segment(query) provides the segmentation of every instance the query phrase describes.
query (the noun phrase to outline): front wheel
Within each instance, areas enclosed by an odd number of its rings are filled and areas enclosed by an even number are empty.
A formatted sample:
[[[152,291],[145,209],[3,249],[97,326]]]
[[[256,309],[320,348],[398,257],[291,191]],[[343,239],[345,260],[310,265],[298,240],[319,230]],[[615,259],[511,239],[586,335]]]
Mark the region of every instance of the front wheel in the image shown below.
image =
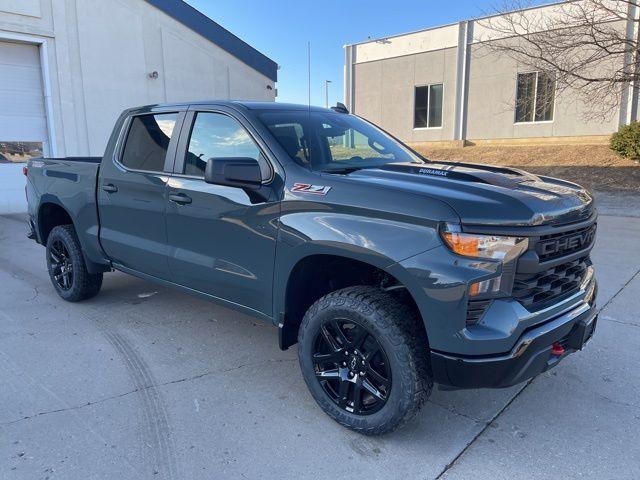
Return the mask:
[[[61,225],[53,228],[48,237],[46,248],[46,257],[49,276],[54,287],[59,296],[68,301],[75,302],[87,299],[96,295],[102,286],[103,273],[92,274],[88,272],[81,248],[74,229],[72,225]]]
[[[429,368],[427,339],[420,320],[410,308],[389,294],[373,287],[361,286],[342,289],[322,297],[306,313],[299,331],[299,360],[304,378],[314,398],[324,411],[342,425],[364,434],[375,435],[390,432],[410,419],[420,408],[430,394],[433,383]]]

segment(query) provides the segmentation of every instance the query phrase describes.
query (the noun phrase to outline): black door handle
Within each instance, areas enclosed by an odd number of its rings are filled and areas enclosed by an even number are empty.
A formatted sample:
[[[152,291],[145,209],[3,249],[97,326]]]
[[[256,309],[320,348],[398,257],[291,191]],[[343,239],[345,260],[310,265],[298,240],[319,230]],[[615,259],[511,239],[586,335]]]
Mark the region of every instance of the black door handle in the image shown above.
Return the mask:
[[[182,205],[190,204],[192,201],[191,197],[188,196],[182,193],[177,193],[179,194],[169,194],[169,200],[175,203]]]
[[[102,188],[103,190],[108,193],[114,193],[118,191],[118,187],[112,184],[106,184],[102,186]]]

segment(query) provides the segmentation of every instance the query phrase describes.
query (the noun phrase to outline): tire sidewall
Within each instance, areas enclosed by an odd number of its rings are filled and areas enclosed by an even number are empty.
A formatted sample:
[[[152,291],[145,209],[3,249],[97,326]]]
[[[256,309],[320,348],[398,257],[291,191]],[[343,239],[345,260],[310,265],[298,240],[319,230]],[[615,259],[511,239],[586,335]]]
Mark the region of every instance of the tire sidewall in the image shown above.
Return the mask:
[[[52,284],[59,296],[68,301],[76,301],[81,300],[83,296],[82,283],[82,276],[85,269],[84,259],[75,237],[66,226],[57,226],[51,232],[47,240],[46,251],[46,257],[47,267]],[[51,245],[56,241],[61,241],[68,251],[72,264],[73,269],[72,286],[69,290],[65,290],[60,287],[54,277],[53,270],[50,260]]]
[[[298,352],[301,369],[306,383],[317,403],[333,418],[340,423],[356,430],[384,429],[386,425],[397,424],[403,419],[410,408],[415,386],[409,366],[411,353],[409,347],[401,341],[402,336],[399,329],[385,318],[375,309],[356,299],[336,296],[322,299],[311,307],[303,319]],[[323,323],[337,318],[345,319],[358,323],[374,336],[384,351],[391,369],[391,391],[385,405],[377,412],[367,415],[355,415],[337,406],[328,396],[316,378],[314,365],[312,361],[314,341]]]

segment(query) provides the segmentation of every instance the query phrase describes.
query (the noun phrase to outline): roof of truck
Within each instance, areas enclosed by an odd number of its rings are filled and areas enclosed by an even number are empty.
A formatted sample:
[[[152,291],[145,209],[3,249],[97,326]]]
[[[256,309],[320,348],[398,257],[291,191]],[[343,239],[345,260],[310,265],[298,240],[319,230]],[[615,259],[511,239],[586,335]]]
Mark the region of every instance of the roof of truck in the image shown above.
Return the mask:
[[[230,100],[200,100],[198,101],[154,104],[131,108],[130,111],[146,110],[159,107],[164,108],[184,108],[193,105],[203,105],[237,107],[239,106],[251,110],[265,110],[284,111],[299,110],[322,111],[328,112],[332,110],[317,106],[312,106],[300,104],[288,103],[282,103],[270,101],[252,101]]]

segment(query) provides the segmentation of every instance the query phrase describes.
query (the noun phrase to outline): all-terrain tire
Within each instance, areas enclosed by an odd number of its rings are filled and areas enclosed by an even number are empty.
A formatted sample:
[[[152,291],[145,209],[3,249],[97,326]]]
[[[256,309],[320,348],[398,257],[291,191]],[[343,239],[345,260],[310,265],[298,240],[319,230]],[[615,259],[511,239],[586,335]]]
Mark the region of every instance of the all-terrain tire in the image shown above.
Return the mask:
[[[303,376],[312,395],[321,408],[338,423],[355,431],[368,435],[378,435],[390,432],[407,422],[416,414],[430,395],[433,385],[429,359],[428,342],[422,321],[414,310],[390,294],[376,287],[357,286],[343,289],[327,294],[314,303],[305,314],[298,335],[299,348],[298,353]],[[391,387],[384,406],[374,413],[357,415],[341,407],[331,398],[316,376],[317,372],[313,357],[321,327],[336,318],[354,322],[365,328],[384,350],[391,370]]]
[[[94,296],[99,292],[102,285],[103,273],[92,274],[88,272],[79,241],[73,225],[62,225],[54,227],[48,236],[46,250],[46,258],[49,275],[55,290],[61,298],[71,302],[75,302],[88,299]],[[67,279],[71,280],[65,284],[59,280],[61,273],[60,268],[56,268],[55,258],[60,259],[59,250],[64,252],[65,265],[71,266],[71,273]],[[51,252],[58,252],[53,257]]]

